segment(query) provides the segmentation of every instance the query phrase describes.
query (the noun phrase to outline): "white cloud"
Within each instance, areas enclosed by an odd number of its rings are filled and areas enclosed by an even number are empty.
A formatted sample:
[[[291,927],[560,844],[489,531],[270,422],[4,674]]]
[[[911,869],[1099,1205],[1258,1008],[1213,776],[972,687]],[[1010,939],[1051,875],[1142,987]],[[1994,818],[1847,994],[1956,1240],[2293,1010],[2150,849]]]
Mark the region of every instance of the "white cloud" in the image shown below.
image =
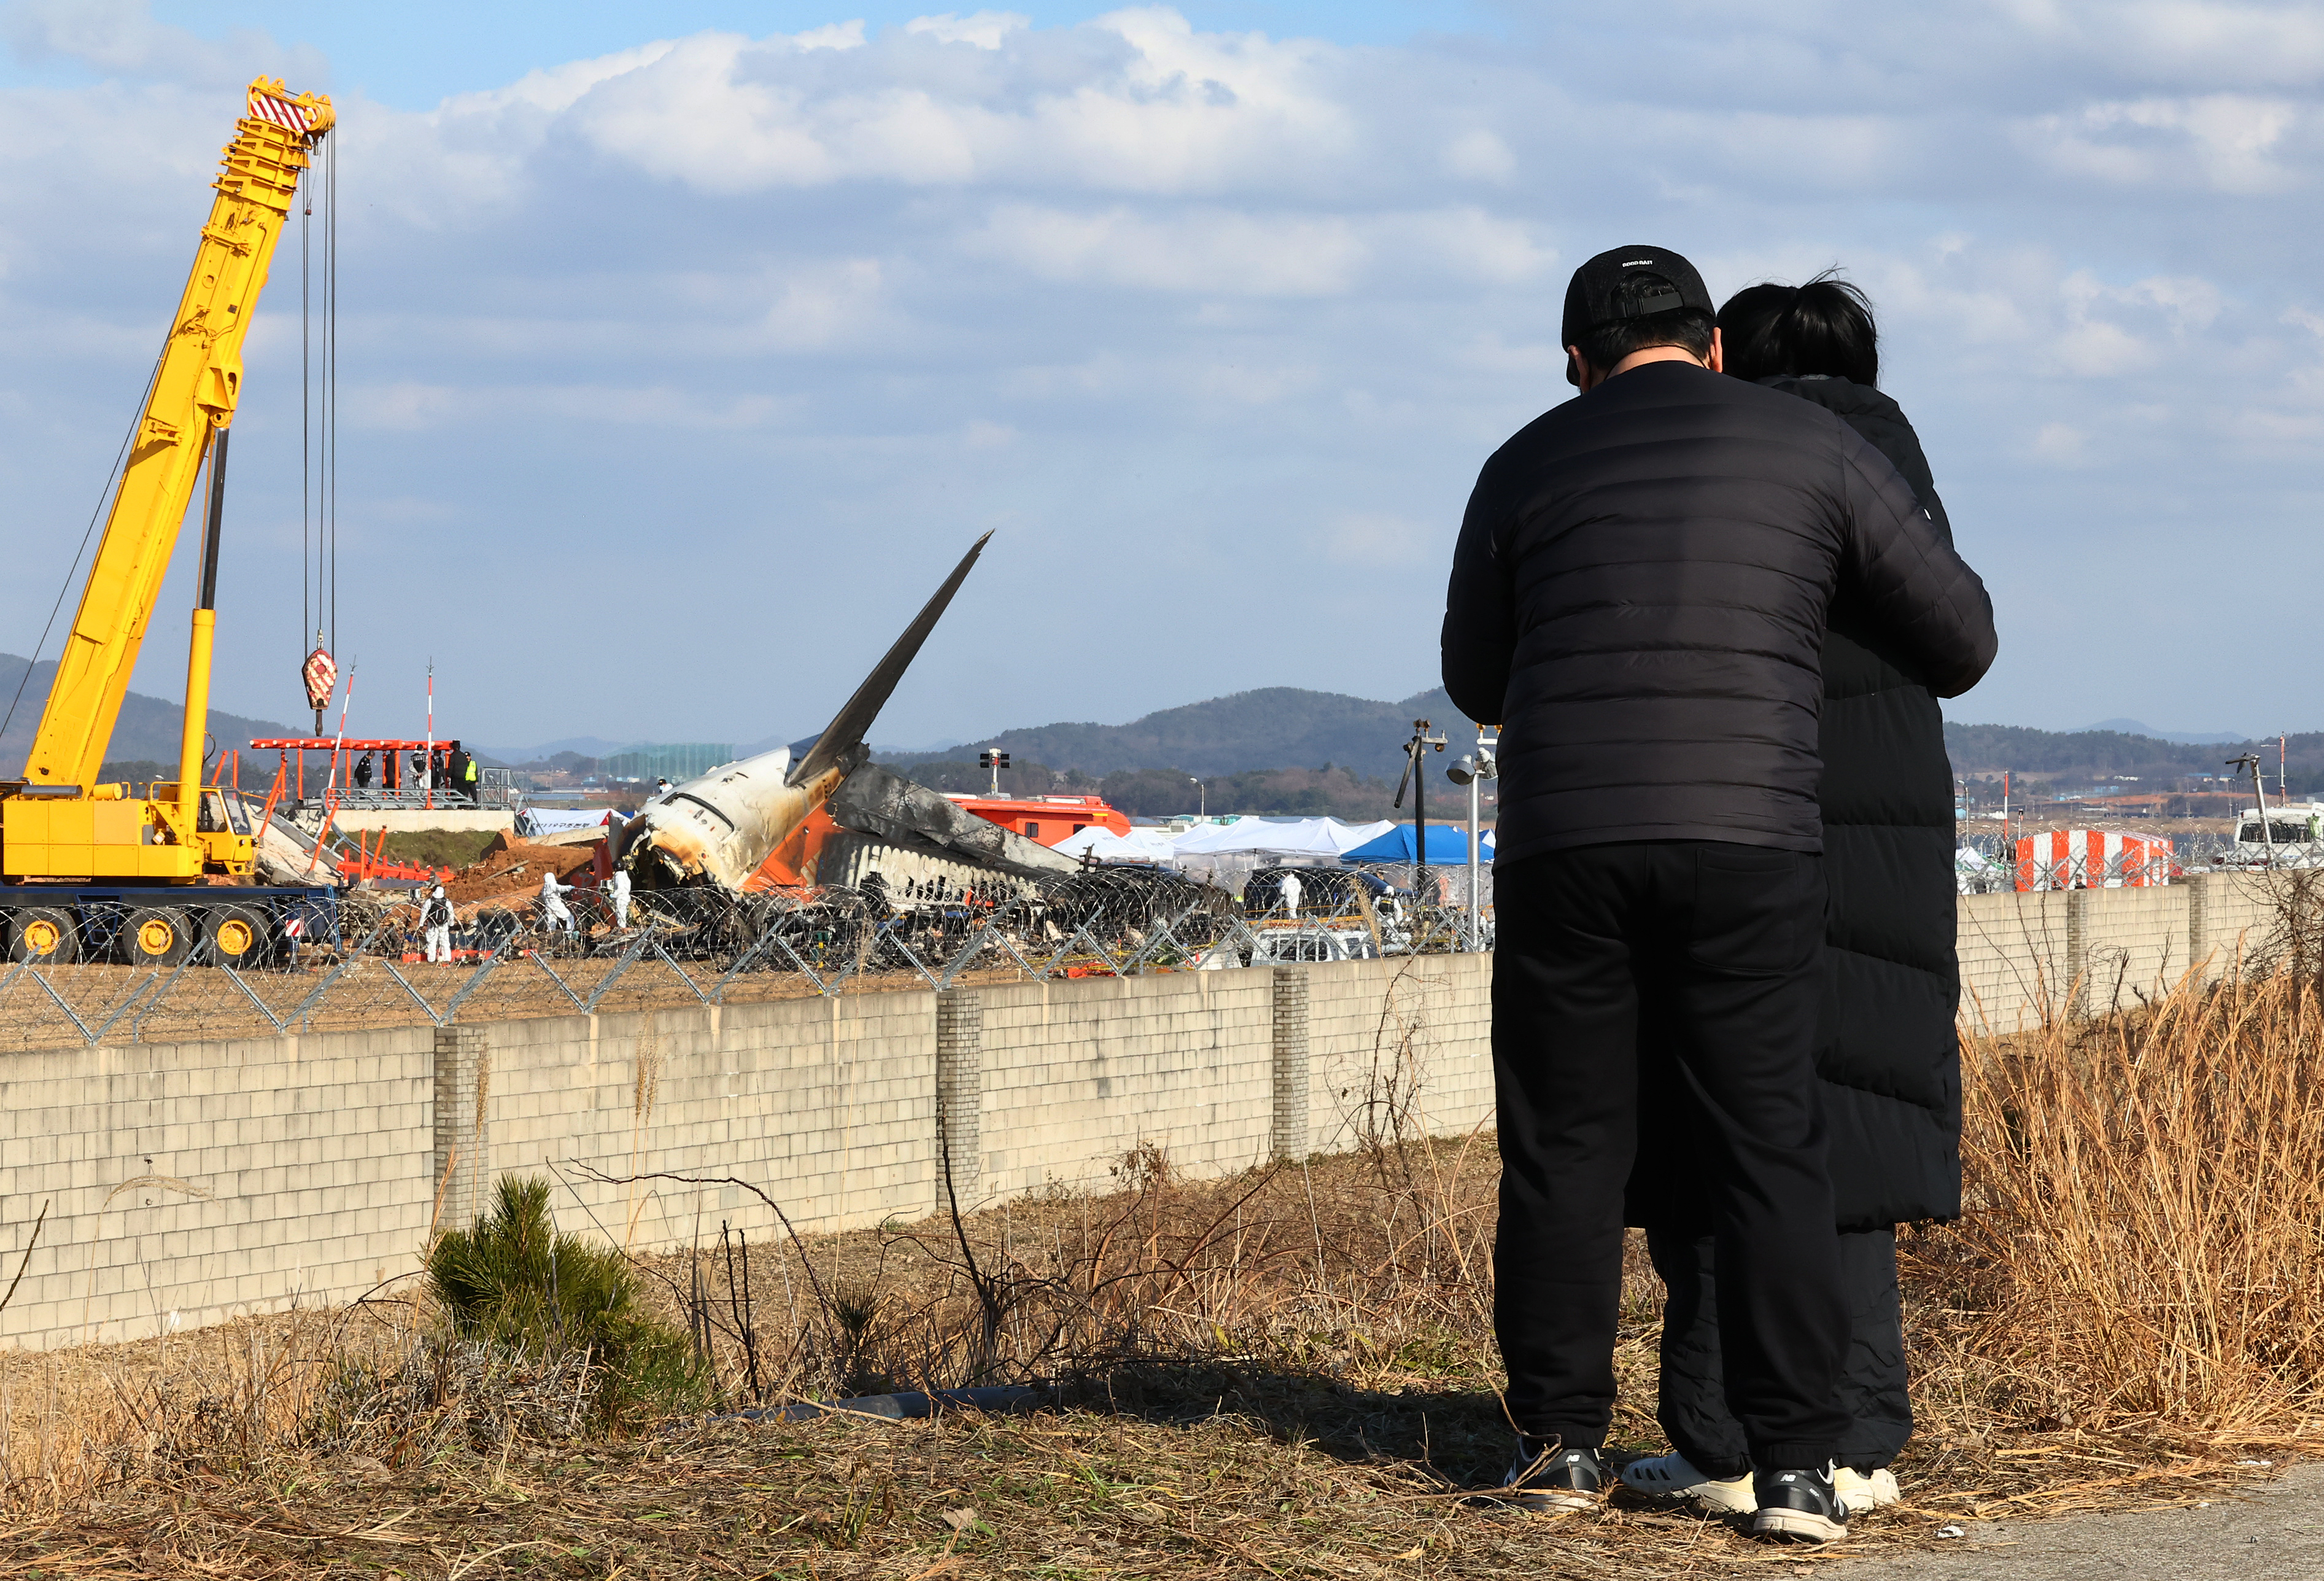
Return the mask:
[[[1477,207],[1464,208],[1387,217],[1377,227],[1386,236],[1406,244],[1416,257],[1434,266],[1431,272],[1505,285],[1545,279],[1560,254],[1531,225],[1497,216]]]
[[[1282,405],[1314,390],[1320,381],[1320,372],[1313,365],[1237,362],[1212,364],[1189,383],[1191,395],[1214,411],[1222,405],[1239,408]]]
[[[2042,116],[2031,124],[2031,143],[2061,171],[2123,186],[2200,184],[2226,192],[2259,193],[2283,190],[2300,180],[2296,168],[2283,162],[2288,135],[2308,117],[2301,106],[2282,98],[2226,93],[2183,98],[2152,97],[2092,104],[2072,115]]]
[[[1359,117],[1331,91],[1332,52],[1316,44],[1273,42],[1259,35],[1198,35],[1172,10],[1120,11],[1080,30],[1071,78],[1053,70],[1061,42],[1032,35],[1013,14],[982,12],[964,19],[922,19],[895,35],[866,42],[862,23],[760,40],[715,32],[542,73],[514,88],[448,101],[433,119],[439,136],[462,139],[462,121],[492,116],[512,102],[570,111],[570,130],[612,158],[708,191],[744,191],[872,179],[934,186],[975,181],[1060,181],[1097,190],[1197,193],[1277,180],[1320,161],[1341,164],[1357,152]],[[983,64],[964,79],[957,71],[931,75],[906,46],[921,36],[977,43]],[[521,162],[539,140],[523,135],[503,145],[502,158]],[[807,57],[844,50],[848,64],[834,69]]]
[[[669,54],[675,45],[665,39],[593,59],[573,61],[534,70],[505,88],[448,97],[429,119],[440,125],[518,107],[556,115],[568,110],[595,87],[648,68]]]
[[[2031,447],[2034,458],[2052,466],[2078,467],[2086,463],[2089,436],[2082,430],[2062,422],[2043,424],[2035,433]]]
[[[829,347],[861,336],[880,322],[882,305],[883,269],[878,258],[860,258],[786,273],[772,282],[775,295],[763,321],[765,347],[797,350]]]
[[[228,88],[242,87],[260,72],[312,79],[320,76],[321,56],[312,49],[284,49],[261,30],[235,29],[221,40],[206,39],[189,31],[154,21],[148,0],[11,0],[0,9],[0,32],[19,59],[36,64],[57,59],[72,60],[103,73],[148,80]]]
[[[1445,145],[1442,163],[1448,173],[1469,180],[1499,183],[1507,180],[1516,171],[1516,160],[1506,143],[1494,132],[1479,126],[1461,134]]]
[[[619,386],[576,384],[503,386],[430,384],[402,381],[376,386],[355,385],[347,391],[347,424],[358,432],[369,430],[419,433],[459,424],[576,421],[612,429],[652,428],[718,430],[758,428],[796,407],[763,394],[719,398],[694,390],[667,386]]]
[[[1919,426],[1971,559],[1989,570],[2005,614],[2005,668],[1974,713],[2082,684],[2168,689],[2199,669],[2128,644],[2105,617],[2119,543],[2188,541],[2184,500],[2232,513],[2255,545],[2303,544],[2324,389],[2300,217],[2324,170],[2324,6],[1980,0],[1868,11],[1835,1],[1689,0],[1683,36],[1651,34],[1663,71],[1623,74],[1646,33],[1618,7],[1588,24],[1536,7],[1502,37],[1360,47],[1204,28],[1149,5],[1060,28],[989,10],[764,36],[716,31],[541,56],[539,69],[410,114],[343,94],[345,499],[420,502],[376,552],[491,560],[553,539],[593,566],[672,532],[844,598],[786,597],[781,620],[801,654],[774,698],[670,700],[595,653],[576,659],[574,716],[498,733],[520,740],[594,727],[600,699],[637,711],[596,730],[724,740],[813,728],[872,606],[862,546],[898,587],[971,522],[1004,527],[963,600],[1032,607],[1060,652],[1170,651],[1183,664],[1027,679],[1000,704],[969,662],[917,671],[885,728],[926,738],[1064,716],[1113,717],[1267,680],[1403,695],[1429,679],[1434,654],[1411,590],[1434,580],[1482,457],[1567,393],[1556,321],[1570,263],[1627,239],[1687,250],[1718,292],[1842,264],[1880,311],[1884,382]],[[242,41],[163,29],[136,3],[42,1],[0,11],[20,53],[82,64],[0,92],[0,324],[16,355],[0,381],[0,477],[23,521],[83,520],[175,298],[246,65]],[[283,252],[253,337],[235,466],[254,522],[298,520],[296,267]],[[1151,601],[1059,599],[1031,567],[1055,550],[1139,545],[1200,595]],[[689,590],[688,619],[655,624],[657,653],[715,672],[720,631],[766,619],[764,578]],[[1360,661],[1269,622],[1283,585],[1369,635]],[[442,611],[486,668],[528,661],[456,597]],[[2092,593],[2068,613],[2025,602],[2052,556]],[[295,574],[254,559],[242,570],[252,598],[296,608]],[[0,635],[45,616],[33,594],[0,587]],[[398,643],[432,641],[433,609],[381,614]]]
[[[951,14],[918,17],[904,24],[907,33],[927,35],[940,42],[970,44],[983,50],[998,51],[1008,35],[1029,26],[1031,19],[1022,14],[982,10],[964,17]]]
[[[2231,0],[2002,0],[1995,11],[2033,40],[2045,40],[2124,71],[2168,79],[2229,76],[2244,80],[2311,83],[2324,69],[2324,16],[2312,6],[2295,4],[2236,4]]]
[[[2060,285],[2065,320],[2052,346],[2054,356],[2066,372],[2084,377],[2111,377],[2152,366],[2163,354],[2160,335],[2180,339],[2209,328],[2221,310],[2219,291],[2205,280],[2187,277],[2153,277],[2119,287],[2106,285],[2087,270],[2070,274]],[[2144,320],[2149,333],[2142,336],[2117,319]]]
[[[840,23],[826,24],[792,35],[792,42],[802,51],[833,50],[841,51],[861,48],[864,43],[865,23],[860,19]]]
[[[1265,216],[1204,208],[1149,217],[1120,206],[1086,214],[1022,204],[999,208],[970,244],[976,251],[1008,261],[1035,276],[1057,281],[1177,291],[1267,296],[1328,296],[1347,292],[1369,254],[1352,222],[1337,217]]]

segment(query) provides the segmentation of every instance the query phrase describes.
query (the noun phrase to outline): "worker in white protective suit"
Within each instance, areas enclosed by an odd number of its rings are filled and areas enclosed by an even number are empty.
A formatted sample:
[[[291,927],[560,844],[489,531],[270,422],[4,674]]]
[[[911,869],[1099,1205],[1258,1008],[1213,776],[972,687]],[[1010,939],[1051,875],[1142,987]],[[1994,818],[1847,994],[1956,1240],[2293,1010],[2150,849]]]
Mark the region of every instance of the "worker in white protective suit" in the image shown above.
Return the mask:
[[[439,883],[433,888],[420,908],[420,920],[425,944],[425,960],[429,963],[451,964],[453,957],[450,934],[456,913]]]
[[[611,905],[617,930],[627,929],[632,883],[630,873],[626,868],[616,866],[613,871],[608,884]]]
[[[561,884],[553,870],[544,872],[541,889],[541,901],[544,926],[553,930],[573,932],[576,930],[574,918],[560,897],[572,892],[575,886]]]
[[[1281,902],[1285,914],[1295,918],[1299,914],[1304,887],[1295,874],[1286,871],[1282,874],[1280,880]]]

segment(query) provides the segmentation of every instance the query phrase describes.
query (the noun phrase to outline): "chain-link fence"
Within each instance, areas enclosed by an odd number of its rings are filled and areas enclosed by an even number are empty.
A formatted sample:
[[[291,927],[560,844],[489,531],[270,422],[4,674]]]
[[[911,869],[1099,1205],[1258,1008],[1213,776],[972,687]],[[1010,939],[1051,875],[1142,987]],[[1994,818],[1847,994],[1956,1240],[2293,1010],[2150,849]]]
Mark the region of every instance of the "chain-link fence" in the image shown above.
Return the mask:
[[[316,892],[303,898],[203,889],[9,909],[5,919],[8,963],[0,971],[0,1049],[223,1039],[394,1024],[428,1024],[729,1003],[961,983],[1206,969],[1489,948],[1490,912],[1473,940],[1464,887],[1396,869],[1259,869],[1239,893],[1164,870],[1095,867],[1035,883],[999,877],[978,888],[942,879],[742,896],[706,890],[633,892],[572,885],[553,897],[501,897],[436,910],[420,890]]]

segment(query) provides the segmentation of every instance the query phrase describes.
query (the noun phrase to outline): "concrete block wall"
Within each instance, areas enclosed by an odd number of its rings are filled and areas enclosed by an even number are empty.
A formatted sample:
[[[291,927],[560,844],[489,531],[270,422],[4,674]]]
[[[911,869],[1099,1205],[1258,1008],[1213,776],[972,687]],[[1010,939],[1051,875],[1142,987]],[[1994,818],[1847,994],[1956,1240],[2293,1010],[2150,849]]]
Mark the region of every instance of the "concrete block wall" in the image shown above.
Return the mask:
[[[2189,883],[2155,889],[2122,888],[2069,892],[2081,906],[2080,940],[2085,984],[2075,1006],[2080,1014],[2130,1008],[2176,984],[2195,964],[2191,951],[2190,913],[2220,884],[2218,877],[2208,876]]]
[[[200,1044],[133,1043],[14,1055],[0,1063],[0,1267],[23,1279],[0,1319],[0,1343],[52,1345],[154,1336],[300,1301],[342,1302],[410,1268],[433,1213],[430,1029],[404,1027],[362,1032]],[[29,1262],[23,1254],[43,1205],[48,1214]]]
[[[758,1239],[778,1232],[772,1211],[744,1186],[623,1179],[658,1174],[731,1177],[767,1192],[803,1232],[921,1217],[940,1207],[939,1135],[956,1142],[955,1182],[964,1207],[1050,1185],[1107,1185],[1110,1169],[1142,1142],[1160,1148],[1176,1170],[1209,1176],[1413,1130],[1459,1135],[1491,1123],[1490,956],[1457,956],[981,986],[940,997],[930,990],[206,1044],[129,1044],[11,1056],[0,1068],[0,1281],[13,1276],[42,1203],[50,1213],[13,1304],[0,1311],[0,1344],[42,1345],[148,1336],[302,1300],[336,1303],[417,1269],[432,1228],[469,1222],[502,1173],[554,1173],[559,1225],[647,1250],[715,1240],[722,1219]],[[2263,944],[2273,924],[2268,877],[2218,874],[2166,888],[1966,898],[1960,908],[1965,1020],[2003,1031],[2154,990],[2201,962],[2207,977]]]
[[[1394,1113],[1403,1114],[1406,1126],[1434,1135],[1459,1134],[1490,1123],[1494,1101],[1490,1051],[1490,954],[1317,964],[1309,967],[1310,1150],[1323,1153],[1347,1151],[1370,1138],[1394,1135]]]
[[[2275,929],[2278,891],[2291,879],[2258,873],[2209,874],[2185,886],[2190,892],[2192,954],[2208,961],[2205,980],[2215,980],[2236,962],[2265,948]]]
[[[1268,1157],[1273,1123],[1273,976],[1260,968],[1025,984],[983,987],[980,1200],[1058,1184],[1102,1183],[1111,1167],[1143,1142],[1160,1147],[1176,1170],[1216,1176],[1259,1163]]]
[[[2264,946],[2274,926],[2276,877],[2258,873],[2215,873],[2160,887],[2043,892],[1962,897],[1959,903],[1959,944],[1962,982],[1961,1018],[1968,1026],[2006,1034],[2041,1023],[2045,1017],[2080,1015],[2131,1008],[2197,971],[2209,983]]]
[[[2033,892],[1960,897],[1957,927],[1961,987],[1960,1016],[1966,1024],[2006,1034],[2065,1012],[2079,973],[2074,896],[2089,892]],[[2165,890],[2136,893],[2167,894]]]
[[[512,1022],[492,1025],[489,1160],[493,1174],[556,1172],[560,1227],[597,1231],[632,1247],[664,1247],[715,1238],[722,1219],[756,1238],[779,1229],[772,1211],[741,1185],[706,1187],[667,1180],[613,1185],[590,1181],[578,1165],[616,1179],[656,1174],[718,1175],[749,1181],[773,1197],[800,1231],[848,1227],[928,1213],[935,1196],[936,1033],[933,994],[903,992]]]

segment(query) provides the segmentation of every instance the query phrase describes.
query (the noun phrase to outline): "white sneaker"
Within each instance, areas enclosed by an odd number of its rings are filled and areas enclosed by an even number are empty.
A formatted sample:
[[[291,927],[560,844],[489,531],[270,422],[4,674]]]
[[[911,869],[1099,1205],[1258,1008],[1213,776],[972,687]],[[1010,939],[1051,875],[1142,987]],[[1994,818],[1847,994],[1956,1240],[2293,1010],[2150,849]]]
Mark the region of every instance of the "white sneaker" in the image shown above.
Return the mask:
[[[1755,1512],[1758,1503],[1750,1473],[1728,1480],[1715,1480],[1693,1466],[1682,1454],[1674,1451],[1667,1455],[1632,1461],[1618,1473],[1625,1486],[1652,1498],[1674,1501],[1690,1500],[1712,1512],[1746,1514]]]
[[[1901,1492],[1894,1474],[1886,1468],[1877,1469],[1867,1475],[1841,1465],[1834,1471],[1834,1486],[1849,1513],[1859,1514],[1900,1502]]]

